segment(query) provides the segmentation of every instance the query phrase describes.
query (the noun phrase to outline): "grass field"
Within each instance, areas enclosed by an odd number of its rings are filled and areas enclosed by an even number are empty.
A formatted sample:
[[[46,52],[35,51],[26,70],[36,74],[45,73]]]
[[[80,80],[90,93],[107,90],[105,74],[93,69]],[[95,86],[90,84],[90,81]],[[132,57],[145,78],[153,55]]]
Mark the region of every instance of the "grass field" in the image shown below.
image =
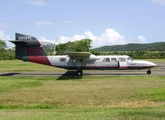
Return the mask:
[[[37,72],[42,71],[48,72],[51,71],[64,71],[66,70],[54,67],[43,65],[38,64],[29,62],[24,62],[20,60],[0,60],[0,72],[14,72],[27,71],[31,71],[35,72],[39,71]]]
[[[20,77],[12,76],[0,76],[0,119],[5,120],[61,120],[65,119],[68,120],[98,120],[102,119],[113,120],[121,120],[125,119],[134,120],[165,120],[165,76],[83,76],[82,78],[75,76],[47,76],[43,77],[37,76],[30,76]],[[25,71],[30,68],[34,71],[44,71],[48,72],[50,68],[50,70],[60,70],[62,69],[48,67],[35,64],[18,61],[0,61],[0,71],[7,71],[10,67],[14,70],[21,71]],[[7,68],[4,70],[2,69]]]

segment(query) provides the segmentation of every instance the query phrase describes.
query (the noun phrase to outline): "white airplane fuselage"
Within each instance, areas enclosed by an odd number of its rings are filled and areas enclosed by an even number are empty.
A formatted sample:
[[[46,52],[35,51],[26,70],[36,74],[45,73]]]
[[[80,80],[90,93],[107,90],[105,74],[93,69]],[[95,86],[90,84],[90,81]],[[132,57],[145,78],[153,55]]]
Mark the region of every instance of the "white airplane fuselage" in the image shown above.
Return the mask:
[[[66,69],[71,70],[76,70],[80,69],[85,70],[113,70],[117,69],[121,70],[132,69],[138,70],[143,69],[149,69],[156,66],[157,65],[153,63],[148,61],[138,60],[134,60],[130,57],[126,55],[119,55],[115,56],[111,55],[107,56],[96,56],[95,58],[91,59],[89,59],[93,57],[90,57],[86,59],[81,60],[75,59],[66,55],[62,55],[64,56],[27,56],[30,58],[26,61],[48,65],[52,66]],[[92,54],[91,56],[93,56]]]

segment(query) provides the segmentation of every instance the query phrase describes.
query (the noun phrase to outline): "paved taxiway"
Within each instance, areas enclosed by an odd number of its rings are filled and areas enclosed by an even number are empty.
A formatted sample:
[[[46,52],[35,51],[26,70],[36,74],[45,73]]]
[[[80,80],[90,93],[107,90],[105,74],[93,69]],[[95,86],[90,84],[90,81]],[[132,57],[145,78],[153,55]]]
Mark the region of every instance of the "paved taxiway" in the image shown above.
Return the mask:
[[[98,76],[96,75],[101,76],[145,76],[149,74],[146,73],[147,69],[145,70],[103,70],[105,71],[97,70],[87,70],[89,71],[84,70],[83,72],[83,76]],[[0,76],[69,76],[76,75],[76,71],[66,71],[62,72],[0,72]],[[165,62],[163,63],[156,63],[157,65],[158,66],[152,69],[151,70],[152,73],[148,76],[156,76],[165,75]]]

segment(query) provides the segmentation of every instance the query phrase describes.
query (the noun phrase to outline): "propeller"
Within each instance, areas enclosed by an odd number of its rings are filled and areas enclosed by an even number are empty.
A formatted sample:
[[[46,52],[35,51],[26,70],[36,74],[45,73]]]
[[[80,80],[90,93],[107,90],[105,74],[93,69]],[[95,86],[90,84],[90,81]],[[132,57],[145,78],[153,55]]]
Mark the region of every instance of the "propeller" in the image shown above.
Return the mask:
[[[57,52],[56,49],[57,44],[58,46],[57,40],[54,40],[53,52],[54,56]]]

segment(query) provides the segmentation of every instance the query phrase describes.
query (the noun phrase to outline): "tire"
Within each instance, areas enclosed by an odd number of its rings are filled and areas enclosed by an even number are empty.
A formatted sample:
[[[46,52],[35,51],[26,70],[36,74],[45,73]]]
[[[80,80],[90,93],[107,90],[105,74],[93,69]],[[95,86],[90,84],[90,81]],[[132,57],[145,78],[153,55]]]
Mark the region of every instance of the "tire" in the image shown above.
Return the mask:
[[[151,74],[151,71],[149,70],[148,69],[147,74]]]
[[[81,71],[77,71],[77,75],[80,76],[82,76],[83,72]]]

